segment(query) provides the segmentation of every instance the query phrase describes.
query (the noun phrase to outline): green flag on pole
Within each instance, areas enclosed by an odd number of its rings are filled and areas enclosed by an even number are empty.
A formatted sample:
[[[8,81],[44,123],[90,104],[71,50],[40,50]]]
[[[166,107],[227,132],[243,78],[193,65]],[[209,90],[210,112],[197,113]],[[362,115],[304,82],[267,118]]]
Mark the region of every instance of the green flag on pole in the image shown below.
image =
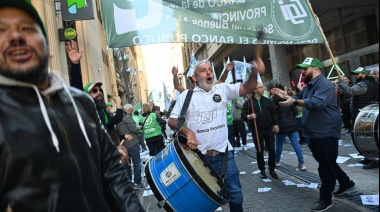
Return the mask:
[[[142,101],[140,101],[135,105],[133,107],[133,111],[138,111],[141,115],[142,107]]]

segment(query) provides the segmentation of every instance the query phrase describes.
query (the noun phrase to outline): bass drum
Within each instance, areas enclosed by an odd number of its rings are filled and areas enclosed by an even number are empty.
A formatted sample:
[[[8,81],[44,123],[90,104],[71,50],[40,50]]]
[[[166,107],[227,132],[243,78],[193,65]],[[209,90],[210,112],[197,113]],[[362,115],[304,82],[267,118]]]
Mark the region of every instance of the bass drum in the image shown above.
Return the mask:
[[[158,206],[163,208],[167,211],[187,211],[191,212],[196,211],[200,211],[205,212],[210,211],[214,211],[219,207],[229,201],[229,195],[227,188],[218,174],[205,157],[199,150],[191,150],[186,146],[187,139],[181,136],[177,136],[173,142],[167,144],[165,149],[160,152],[154,157],[149,160],[145,166],[145,172],[148,183],[158,201]]]
[[[368,159],[379,161],[379,117],[378,119],[379,111],[379,104],[371,104],[361,109],[355,121],[354,125],[353,134],[355,147],[357,148],[358,152]]]

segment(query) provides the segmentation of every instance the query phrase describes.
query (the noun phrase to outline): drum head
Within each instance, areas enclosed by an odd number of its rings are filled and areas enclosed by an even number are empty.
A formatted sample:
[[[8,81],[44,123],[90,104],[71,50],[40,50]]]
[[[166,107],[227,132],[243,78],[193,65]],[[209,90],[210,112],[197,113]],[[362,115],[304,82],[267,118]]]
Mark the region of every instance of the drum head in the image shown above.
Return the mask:
[[[203,191],[215,201],[222,205],[223,204],[227,203],[229,199],[229,195],[226,187],[222,180],[211,164],[210,164],[202,153],[199,150],[195,151],[188,148],[186,144],[187,142],[187,138],[181,136],[177,136],[175,143],[175,147],[179,157],[189,172],[194,178],[196,182]]]

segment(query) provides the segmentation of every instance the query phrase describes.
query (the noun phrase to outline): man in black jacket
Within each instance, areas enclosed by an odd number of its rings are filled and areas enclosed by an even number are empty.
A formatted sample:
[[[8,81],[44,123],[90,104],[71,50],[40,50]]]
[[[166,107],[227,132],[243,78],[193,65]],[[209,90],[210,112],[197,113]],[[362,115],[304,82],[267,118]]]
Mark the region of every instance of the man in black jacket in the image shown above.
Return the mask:
[[[355,75],[356,80],[354,85],[350,87],[341,77],[339,80],[339,85],[341,89],[346,93],[353,96],[350,102],[353,114],[352,115],[352,122],[353,124],[361,109],[371,104],[375,103],[378,93],[378,88],[374,79],[375,78],[369,77],[369,73],[364,67],[360,67],[355,70],[350,72]],[[364,164],[363,169],[373,169],[379,167],[379,162],[375,160],[370,160],[366,158],[361,162]],[[353,131],[351,135],[353,142],[354,140]],[[353,143],[356,145],[356,142]]]
[[[244,103],[243,108],[242,116],[243,120],[249,122],[252,127],[252,135],[256,150],[258,166],[261,172],[261,178],[267,178],[265,173],[264,150],[264,140],[266,146],[268,150],[269,157],[268,162],[270,175],[275,179],[278,179],[278,176],[275,171],[275,153],[274,138],[274,134],[279,132],[278,120],[275,106],[269,98],[263,97],[264,91],[265,91],[263,86],[261,83],[257,83],[257,86],[254,91],[254,94]],[[256,131],[258,135],[259,141],[257,141]],[[251,101],[253,104],[254,111],[252,110],[252,106]]]
[[[0,0],[0,7],[0,112],[1,116],[0,133],[0,211],[55,211],[144,211],[122,166],[119,162],[120,158],[116,147],[112,142],[107,132],[100,122],[92,99],[82,91],[68,87],[60,77],[48,72],[49,50],[47,36],[40,18],[36,10],[28,0]]]

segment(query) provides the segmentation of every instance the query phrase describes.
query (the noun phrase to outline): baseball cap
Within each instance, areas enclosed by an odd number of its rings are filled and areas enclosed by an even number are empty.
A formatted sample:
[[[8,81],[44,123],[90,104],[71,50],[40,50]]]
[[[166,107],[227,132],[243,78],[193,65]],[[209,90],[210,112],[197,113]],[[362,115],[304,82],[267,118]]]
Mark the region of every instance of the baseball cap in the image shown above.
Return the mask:
[[[45,28],[43,23],[37,11],[33,5],[31,4],[30,0],[1,0],[0,3],[0,8],[7,7],[14,7],[18,8],[22,10],[34,18],[40,27],[46,39],[47,37],[47,36]]]
[[[319,60],[315,58],[308,57],[302,62],[304,63],[298,64],[297,63],[296,68],[306,68],[311,66],[312,67],[317,67],[322,69],[323,68],[322,64]]]
[[[350,72],[356,74],[363,73],[367,75],[370,73],[365,69],[366,68],[360,67],[355,70],[354,70]]]
[[[97,83],[93,82],[89,82],[84,86],[84,90],[86,93],[90,93],[94,87],[95,86],[100,86],[98,87],[102,86],[102,83],[100,82],[95,82]]]

